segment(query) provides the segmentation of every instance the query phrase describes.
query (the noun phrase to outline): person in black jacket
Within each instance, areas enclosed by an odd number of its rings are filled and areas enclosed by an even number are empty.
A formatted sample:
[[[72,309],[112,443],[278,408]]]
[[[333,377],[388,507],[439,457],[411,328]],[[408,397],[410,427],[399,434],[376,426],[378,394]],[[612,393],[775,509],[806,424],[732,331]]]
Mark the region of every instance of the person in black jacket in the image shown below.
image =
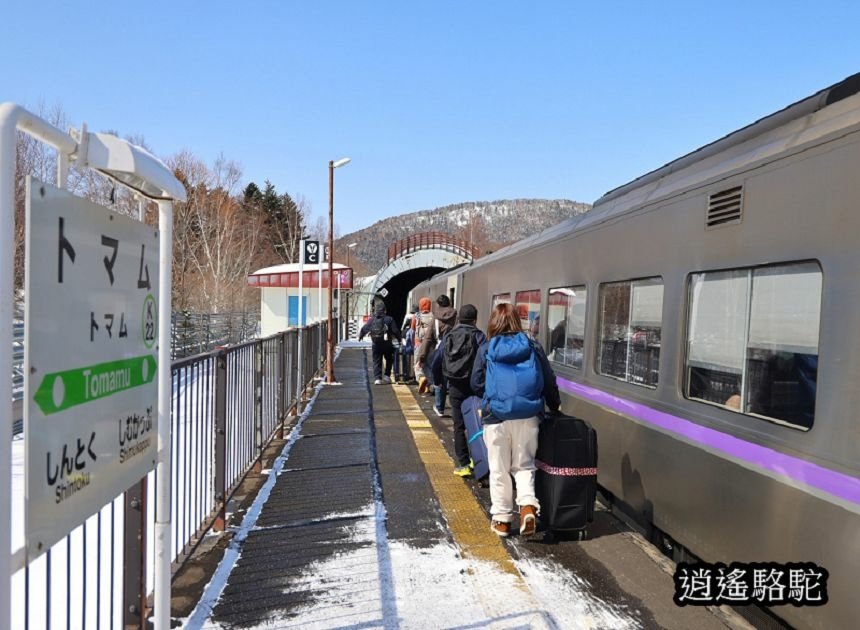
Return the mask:
[[[385,304],[381,301],[376,304],[374,315],[362,328],[359,334],[359,341],[369,334],[372,341],[372,350],[375,384],[391,383],[390,377],[394,360],[394,351],[393,340],[402,340],[401,334],[392,317],[387,315]],[[383,375],[382,361],[385,358],[385,367]]]
[[[520,319],[512,305],[506,303],[495,306],[488,325],[488,340],[479,349],[473,366],[470,384],[475,394],[482,397],[482,418],[490,472],[491,528],[498,536],[507,537],[510,533],[514,510],[513,476],[516,486],[516,504],[519,508],[520,536],[533,536],[540,507],[534,488],[539,427],[547,405],[553,413],[560,409],[561,402],[555,375],[542,348],[522,331]],[[493,367],[491,379],[488,366],[491,362]]]
[[[471,477],[473,473],[473,463],[469,453],[465,422],[461,408],[464,400],[469,397],[474,395],[470,385],[470,378],[473,364],[478,349],[484,342],[486,338],[483,332],[476,327],[477,310],[472,304],[466,304],[461,307],[459,314],[459,323],[448,333],[453,341],[461,335],[471,335],[473,342],[470,347],[475,348],[471,358],[452,357],[443,350],[439,368],[440,373],[446,371],[450,372],[454,361],[465,365],[458,367],[462,372],[465,368],[465,375],[459,378],[452,376],[447,380],[448,394],[450,399],[453,422],[454,444],[456,463],[454,474],[461,477]]]

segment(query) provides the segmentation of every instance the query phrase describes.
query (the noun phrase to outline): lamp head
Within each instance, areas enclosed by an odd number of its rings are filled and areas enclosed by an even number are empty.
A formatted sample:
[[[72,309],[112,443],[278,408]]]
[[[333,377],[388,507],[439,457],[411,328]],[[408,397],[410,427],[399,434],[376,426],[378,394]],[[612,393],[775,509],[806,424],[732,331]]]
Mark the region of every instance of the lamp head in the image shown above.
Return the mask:
[[[346,157],[348,158],[343,158],[335,161],[331,161],[330,163],[330,167],[333,168],[338,168],[347,164],[351,161],[351,158]]]

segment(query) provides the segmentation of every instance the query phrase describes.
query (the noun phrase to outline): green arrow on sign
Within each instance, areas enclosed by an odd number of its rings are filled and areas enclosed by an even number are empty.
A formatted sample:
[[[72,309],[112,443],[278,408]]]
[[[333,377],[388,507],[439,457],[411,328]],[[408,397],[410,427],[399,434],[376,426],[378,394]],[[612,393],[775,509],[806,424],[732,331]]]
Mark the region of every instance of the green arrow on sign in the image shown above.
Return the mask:
[[[157,372],[156,358],[150,354],[137,357],[109,362],[48,374],[43,379],[33,398],[45,416],[79,405],[110,396],[116,393],[144,385],[152,382]]]

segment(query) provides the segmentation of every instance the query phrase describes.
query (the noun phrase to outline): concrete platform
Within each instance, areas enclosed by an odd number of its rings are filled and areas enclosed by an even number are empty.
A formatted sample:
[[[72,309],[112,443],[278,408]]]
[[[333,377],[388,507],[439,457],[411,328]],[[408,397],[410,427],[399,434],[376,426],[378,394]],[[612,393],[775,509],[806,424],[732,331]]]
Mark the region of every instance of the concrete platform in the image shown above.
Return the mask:
[[[489,530],[489,490],[453,475],[451,419],[432,415],[432,397],[422,397],[405,385],[371,385],[369,349],[343,348],[334,367],[341,385],[320,386],[310,408],[296,426],[264,487],[246,516],[197,609],[185,623],[190,628],[691,628],[747,627],[741,619],[723,610],[674,606],[670,563],[606,510],[599,511],[586,541],[560,540],[539,534],[529,542],[513,537],[502,541]]]

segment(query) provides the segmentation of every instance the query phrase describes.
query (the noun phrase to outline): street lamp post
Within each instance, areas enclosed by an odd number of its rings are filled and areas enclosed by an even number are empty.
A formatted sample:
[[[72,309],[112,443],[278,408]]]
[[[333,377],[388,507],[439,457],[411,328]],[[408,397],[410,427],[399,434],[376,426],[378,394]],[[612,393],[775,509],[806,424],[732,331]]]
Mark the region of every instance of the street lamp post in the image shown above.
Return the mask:
[[[333,235],[334,223],[333,219],[334,207],[334,169],[344,166],[350,162],[350,158],[343,158],[336,161],[329,161],[329,248],[328,271],[328,317],[327,340],[327,380],[330,384],[335,382],[333,367],[333,285],[332,279],[334,249],[333,244]]]
[[[346,301],[345,309],[346,333],[346,337],[349,338],[349,329],[350,303],[354,287],[354,273],[352,273],[352,287],[349,291],[349,296]],[[353,248],[357,246],[357,241],[347,245],[347,267],[351,269],[350,262],[350,253]]]

